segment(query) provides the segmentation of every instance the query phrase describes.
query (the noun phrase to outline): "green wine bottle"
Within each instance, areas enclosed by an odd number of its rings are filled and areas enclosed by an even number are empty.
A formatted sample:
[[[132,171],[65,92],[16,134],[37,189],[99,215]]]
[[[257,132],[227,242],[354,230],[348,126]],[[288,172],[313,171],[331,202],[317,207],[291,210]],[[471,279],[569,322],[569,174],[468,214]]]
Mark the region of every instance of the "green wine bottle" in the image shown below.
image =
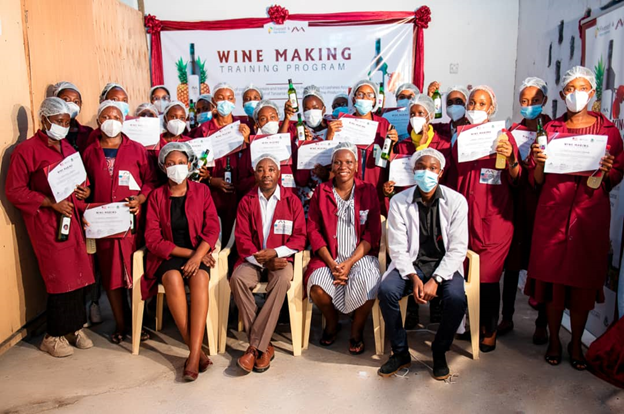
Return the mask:
[[[293,111],[295,112],[299,112],[297,94],[292,82],[292,79],[289,79],[288,98],[292,106]]]

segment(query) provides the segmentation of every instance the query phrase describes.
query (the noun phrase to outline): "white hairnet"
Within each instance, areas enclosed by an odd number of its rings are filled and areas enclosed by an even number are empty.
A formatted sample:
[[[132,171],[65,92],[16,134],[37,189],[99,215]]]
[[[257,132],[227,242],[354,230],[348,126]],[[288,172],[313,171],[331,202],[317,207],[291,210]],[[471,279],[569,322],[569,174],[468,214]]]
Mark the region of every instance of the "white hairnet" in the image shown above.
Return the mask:
[[[492,104],[492,111],[489,115],[490,118],[494,116],[497,112],[498,108],[496,96],[492,88],[486,85],[478,85],[471,90],[470,95],[471,97],[476,91],[480,90],[485,92],[490,96]]]
[[[213,96],[210,94],[203,94],[199,96],[197,102],[203,100],[209,103],[210,104],[212,104]]]
[[[81,97],[81,94],[78,88],[73,84],[64,80],[53,85],[53,96],[58,97],[61,91],[68,89],[73,90],[79,94]]]
[[[465,101],[467,101],[470,94],[468,90],[468,89],[461,85],[456,85],[450,88],[449,88],[447,92],[446,93],[447,95],[453,92],[458,92],[464,95]]]
[[[402,91],[408,90],[412,91],[416,95],[420,94],[420,91],[414,84],[410,83],[403,83],[396,89],[395,96],[397,100],[399,98],[398,97]]]
[[[232,93],[235,93],[234,89],[229,83],[225,82],[220,82],[222,83],[218,83],[214,88],[213,92],[213,96],[216,95],[218,90],[223,89],[228,89],[232,91]]]
[[[540,78],[536,77],[527,77],[522,83],[519,89],[520,94],[525,88],[530,87],[535,87],[541,90],[545,97],[546,96],[548,95],[548,87],[546,82]]]
[[[427,112],[430,117],[435,115],[435,105],[432,98],[424,94],[417,93],[412,99],[409,104],[409,109],[414,105],[421,105]]]
[[[357,146],[349,142],[341,142],[333,148],[331,160],[332,160],[332,164],[333,163],[335,155],[341,150],[345,150],[350,151],[354,156],[357,163],[358,160],[358,150]]]
[[[431,148],[425,148],[425,149],[415,152],[412,156],[410,160],[410,164],[412,169],[414,169],[418,160],[425,156],[431,156],[435,158],[439,161],[442,171],[445,167],[446,162],[445,158],[442,153],[435,149]]]
[[[252,83],[251,83],[245,87],[242,92],[241,96],[244,96],[245,93],[250,90],[254,90],[257,91],[260,96],[261,101],[263,98],[263,94],[262,90],[261,90]],[[216,89],[215,90],[216,92]]]
[[[149,95],[150,101],[152,97],[154,92],[158,89],[164,89],[167,93],[167,95],[171,96],[171,95],[168,89],[163,85],[156,85],[151,88],[149,92]]]
[[[269,107],[274,108],[279,117],[279,109],[278,107],[273,101],[269,100],[261,100],[257,105],[254,110],[253,114],[253,118],[257,123],[260,112],[263,108],[268,106]]]
[[[352,102],[356,95],[357,91],[361,86],[366,85],[370,86],[373,90],[375,94],[375,102],[373,106],[372,112],[374,112],[378,109],[377,102],[379,95],[379,87],[375,82],[368,80],[361,80],[354,85],[351,91],[349,102]]]
[[[280,161],[273,155],[268,153],[264,153],[266,154],[263,154],[259,157],[258,158],[255,165],[257,166],[262,160],[269,159],[275,163],[277,167],[278,170],[280,170]]]
[[[99,99],[100,103],[101,103],[106,100],[107,95],[112,89],[117,88],[123,90],[126,95],[128,95],[127,91],[125,89],[122,85],[115,83],[108,83],[104,88],[102,91]]]
[[[589,81],[593,90],[596,88],[596,79],[595,75],[593,71],[585,67],[581,66],[574,66],[565,73],[562,79],[561,86],[562,84],[562,90],[568,83],[577,78],[583,78]]]
[[[163,118],[166,116],[169,110],[176,106],[179,106],[184,110],[185,114],[185,118],[188,118],[188,110],[185,105],[182,102],[175,100],[169,103],[165,108],[163,112]]]
[[[164,166],[166,158],[171,152],[175,151],[179,151],[183,153],[187,156],[188,160],[191,164],[191,171],[197,168],[197,158],[192,148],[188,143],[184,142],[171,142],[163,146],[160,151],[158,157],[158,164],[161,170],[165,171],[166,169]]]
[[[304,87],[302,103],[307,97],[312,96],[314,96],[318,98],[322,103],[325,107],[325,104],[320,88],[314,85],[309,85],[309,86]]]
[[[97,115],[98,119],[101,114],[103,110],[109,107],[114,107],[120,112],[122,120],[122,123],[124,117],[122,108],[121,107],[117,101],[109,100],[104,100],[106,101],[101,102],[98,108]]]
[[[43,100],[40,107],[38,114],[39,118],[43,116],[47,117],[56,115],[65,114],[71,114],[71,110],[67,104],[63,99],[56,97],[48,97]]]
[[[158,109],[152,104],[147,102],[141,104],[136,108],[135,115],[138,118],[139,114],[145,111],[149,111],[153,113],[158,117],[159,114]]]
[[[334,104],[337,99],[343,98],[347,100],[347,106],[349,103],[349,95],[344,93],[340,93],[336,95],[335,95],[332,101],[332,105]]]

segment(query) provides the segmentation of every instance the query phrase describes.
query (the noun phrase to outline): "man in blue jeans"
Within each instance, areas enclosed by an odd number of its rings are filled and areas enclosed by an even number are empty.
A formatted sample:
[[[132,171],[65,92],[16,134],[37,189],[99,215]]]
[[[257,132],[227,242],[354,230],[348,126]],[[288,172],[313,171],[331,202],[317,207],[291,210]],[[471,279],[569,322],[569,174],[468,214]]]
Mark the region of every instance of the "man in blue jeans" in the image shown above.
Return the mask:
[[[383,316],[392,345],[392,357],[377,371],[380,376],[389,377],[402,368],[409,367],[411,362],[406,332],[402,324],[399,306],[400,298],[413,293],[416,303],[425,304],[437,296],[441,298],[443,308],[442,319],[432,346],[434,366],[433,375],[435,379],[444,380],[451,375],[444,355],[449,350],[456,332],[466,311],[466,299],[464,289],[463,265],[467,251],[468,241],[467,202],[462,195],[438,183],[444,171],[445,158],[438,150],[428,148],[415,153],[410,160],[417,185],[394,196],[390,203],[388,218],[388,248],[392,262],[382,279],[378,295]]]

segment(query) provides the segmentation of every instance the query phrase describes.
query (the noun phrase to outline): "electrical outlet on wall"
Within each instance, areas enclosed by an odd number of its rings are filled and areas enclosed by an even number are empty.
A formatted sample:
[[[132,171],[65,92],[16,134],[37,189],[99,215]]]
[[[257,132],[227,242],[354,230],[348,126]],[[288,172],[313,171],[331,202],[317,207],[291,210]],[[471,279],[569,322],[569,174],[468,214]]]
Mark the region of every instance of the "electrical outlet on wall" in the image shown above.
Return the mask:
[[[459,68],[459,63],[450,63],[449,69],[449,73],[452,74],[458,74]]]

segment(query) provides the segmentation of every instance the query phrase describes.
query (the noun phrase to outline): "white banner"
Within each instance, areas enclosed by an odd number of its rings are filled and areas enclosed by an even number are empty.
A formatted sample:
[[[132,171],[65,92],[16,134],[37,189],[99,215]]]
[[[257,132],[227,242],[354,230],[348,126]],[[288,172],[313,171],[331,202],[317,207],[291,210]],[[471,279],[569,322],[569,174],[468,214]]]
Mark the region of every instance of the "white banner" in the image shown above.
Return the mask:
[[[386,107],[396,106],[393,92],[399,84],[412,81],[413,71],[413,24],[386,24],[323,26],[308,26],[308,22],[286,21],[284,25],[267,24],[263,28],[205,31],[165,31],[161,32],[164,82],[174,98],[187,103],[189,98],[196,100],[198,94],[206,92],[220,82],[227,82],[234,87],[236,94],[235,114],[243,114],[241,92],[250,82],[262,89],[265,99],[274,100],[281,108],[287,99],[288,80],[292,79],[298,95],[300,106],[304,86],[313,84],[321,88],[328,112],[331,112],[331,101],[336,94],[347,92],[360,79],[370,79],[379,83],[383,80],[386,94]],[[196,63],[192,65],[191,50]]]

